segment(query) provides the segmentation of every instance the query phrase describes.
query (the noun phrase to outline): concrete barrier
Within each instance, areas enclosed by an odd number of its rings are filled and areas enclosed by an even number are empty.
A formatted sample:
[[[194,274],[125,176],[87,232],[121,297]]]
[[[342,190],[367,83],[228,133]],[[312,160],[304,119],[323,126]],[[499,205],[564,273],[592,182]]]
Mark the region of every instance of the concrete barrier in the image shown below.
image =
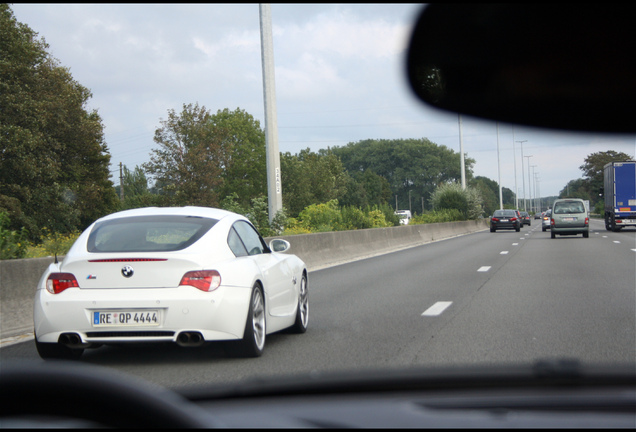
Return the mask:
[[[482,220],[393,227],[275,237],[289,241],[291,245],[290,253],[295,254],[306,262],[309,272],[348,262],[375,256],[432,242],[488,229],[488,218]],[[0,261],[0,339],[26,334],[33,332],[32,312],[35,289],[43,272],[54,260],[53,256],[45,258],[9,260]]]

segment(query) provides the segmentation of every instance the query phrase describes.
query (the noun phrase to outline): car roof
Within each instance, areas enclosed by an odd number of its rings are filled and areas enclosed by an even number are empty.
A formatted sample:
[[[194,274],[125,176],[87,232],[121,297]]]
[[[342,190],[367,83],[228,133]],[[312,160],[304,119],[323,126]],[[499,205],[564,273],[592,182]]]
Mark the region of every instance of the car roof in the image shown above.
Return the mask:
[[[191,206],[186,206],[184,207],[149,207],[126,210],[110,214],[99,219],[99,221],[125,217],[144,216],[169,215],[174,215],[193,216],[209,218],[219,220],[228,217],[233,217],[237,219],[247,219],[239,214],[216,208]]]

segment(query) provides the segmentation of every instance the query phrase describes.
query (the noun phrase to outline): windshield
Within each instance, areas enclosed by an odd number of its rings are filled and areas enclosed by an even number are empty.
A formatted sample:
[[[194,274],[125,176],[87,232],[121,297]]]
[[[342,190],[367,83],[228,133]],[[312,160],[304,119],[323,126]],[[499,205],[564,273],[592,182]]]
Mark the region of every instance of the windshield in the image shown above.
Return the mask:
[[[4,5],[5,25],[9,14],[36,33],[33,45],[20,51],[20,72],[37,62],[39,49],[52,57],[24,84],[6,87],[18,105],[28,88],[53,89],[73,81],[73,96],[42,98],[0,112],[0,123],[37,128],[33,133],[11,129],[12,145],[1,150],[0,209],[2,232],[12,233],[33,247],[18,257],[62,262],[74,237],[103,216],[120,210],[144,207],[218,207],[247,216],[266,242],[281,237],[291,245],[284,254],[243,254],[232,279],[212,273],[183,276],[188,272],[217,270],[203,258],[191,269],[183,262],[172,286],[205,278],[220,282],[202,303],[215,306],[237,294],[224,284],[241,285],[249,270],[283,280],[262,290],[265,307],[273,307],[268,319],[295,314],[288,292],[274,293],[285,284],[301,287],[302,275],[271,268],[273,262],[293,255],[307,263],[319,256],[325,264],[306,266],[311,317],[305,334],[293,334],[284,330],[266,334],[264,353],[259,358],[236,358],[224,340],[190,348],[172,344],[106,344],[85,351],[78,361],[132,374],[170,388],[245,382],[254,379],[310,374],[320,380],[321,373],[440,366],[527,364],[542,359],[576,359],[586,364],[636,364],[636,226],[620,224],[633,218],[607,215],[602,169],[608,161],[635,158],[635,136],[559,131],[486,121],[432,109],[415,100],[405,81],[405,56],[410,32],[422,7],[415,4],[272,4],[271,11],[274,99],[265,104],[259,4],[16,4]],[[222,225],[210,219],[149,218],[97,223],[88,240],[88,252],[141,252],[181,250]],[[589,239],[579,231],[551,237],[549,220],[513,221],[522,228],[489,230],[492,216],[509,218],[548,211],[559,197],[589,200]],[[24,314],[3,298],[2,337],[1,359],[40,359],[33,345],[33,293],[44,268],[38,267]],[[93,283],[97,292],[106,279],[91,269],[76,274],[79,286]],[[272,176],[267,173],[272,142],[280,163]],[[582,202],[568,202],[568,211],[585,212]],[[29,80],[45,75],[51,80],[37,88]],[[178,316],[195,315],[196,308],[181,306]],[[134,263],[135,278],[152,263]],[[280,211],[274,207],[270,194],[281,194]],[[70,121],[55,121],[62,110],[71,114]],[[243,338],[243,328],[221,336]],[[469,231],[455,235],[456,226],[470,226]],[[169,319],[155,304],[156,317]],[[119,278],[124,266],[113,265]]]

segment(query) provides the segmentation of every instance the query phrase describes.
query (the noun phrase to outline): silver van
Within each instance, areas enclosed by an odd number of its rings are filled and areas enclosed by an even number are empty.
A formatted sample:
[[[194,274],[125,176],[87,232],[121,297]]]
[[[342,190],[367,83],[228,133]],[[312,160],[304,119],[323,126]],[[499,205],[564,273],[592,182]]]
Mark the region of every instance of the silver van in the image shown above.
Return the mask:
[[[585,203],[582,199],[574,198],[559,199],[554,202],[550,220],[551,238],[555,238],[557,234],[560,235],[573,235],[582,234],[584,238],[589,238],[589,216],[586,209]]]

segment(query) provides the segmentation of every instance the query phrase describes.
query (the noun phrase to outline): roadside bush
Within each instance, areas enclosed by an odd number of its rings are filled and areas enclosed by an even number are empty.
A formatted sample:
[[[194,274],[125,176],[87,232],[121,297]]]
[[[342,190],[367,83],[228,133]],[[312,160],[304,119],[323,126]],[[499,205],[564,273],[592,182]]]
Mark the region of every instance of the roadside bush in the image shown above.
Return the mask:
[[[435,210],[413,216],[410,222],[410,225],[419,224],[437,223],[441,223],[465,220],[463,213],[456,209],[443,209],[441,210]]]
[[[470,187],[463,189],[459,183],[447,183],[439,186],[433,193],[430,200],[432,206],[434,210],[456,210],[462,213],[464,219],[476,219],[483,215],[482,201],[480,192],[476,188]]]
[[[328,202],[320,204],[313,204],[307,207],[300,212],[298,219],[300,219],[311,232],[327,232],[339,230],[343,225],[342,217],[337,200],[332,200]]]
[[[39,244],[35,245],[31,244],[27,247],[25,258],[37,258],[41,257],[66,255],[81,233],[77,231],[67,234],[51,233],[44,227],[43,231],[45,234],[41,239]]]
[[[26,229],[23,227],[19,232],[8,228],[10,224],[9,215],[5,212],[0,212],[0,259],[4,260],[9,259],[15,259],[24,258],[25,256],[28,244]]]
[[[342,229],[347,230],[367,229],[373,227],[370,217],[366,214],[360,209],[356,207],[350,206],[341,208],[342,222]]]

